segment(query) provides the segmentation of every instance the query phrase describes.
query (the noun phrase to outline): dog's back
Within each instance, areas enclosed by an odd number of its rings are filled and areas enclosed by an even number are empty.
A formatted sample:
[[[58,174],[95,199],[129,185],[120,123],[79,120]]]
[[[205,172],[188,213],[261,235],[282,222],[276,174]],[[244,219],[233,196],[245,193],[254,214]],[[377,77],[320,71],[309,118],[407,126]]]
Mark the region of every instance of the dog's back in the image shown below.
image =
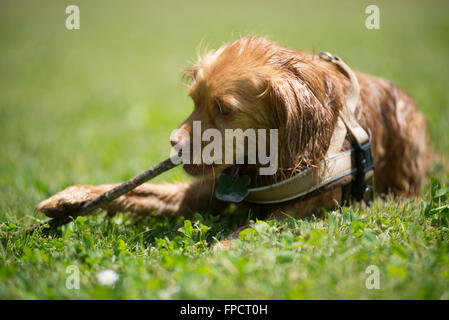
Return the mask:
[[[375,163],[375,184],[377,193],[386,193],[390,192],[404,196],[418,196],[421,184],[429,169],[430,159],[428,143],[426,135],[426,124],[424,116],[417,108],[413,99],[396,85],[385,80],[359,73],[357,75],[361,88],[359,121],[363,127],[370,132],[372,143],[372,150]]]

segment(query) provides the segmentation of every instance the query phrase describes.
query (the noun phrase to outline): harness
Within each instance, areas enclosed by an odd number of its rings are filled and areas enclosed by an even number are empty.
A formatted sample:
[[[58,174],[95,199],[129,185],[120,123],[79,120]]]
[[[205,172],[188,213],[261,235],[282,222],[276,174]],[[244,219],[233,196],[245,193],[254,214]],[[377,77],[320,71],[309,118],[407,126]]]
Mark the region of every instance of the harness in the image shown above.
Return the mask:
[[[326,156],[320,163],[318,168],[308,168],[283,181],[266,186],[250,188],[245,201],[258,204],[272,204],[284,202],[295,199],[309,197],[321,191],[330,190],[340,181],[340,185],[347,184],[352,181],[351,188],[351,194],[357,200],[362,200],[366,187],[366,183],[373,175],[374,164],[371,152],[371,143],[367,132],[360,126],[355,117],[354,112],[359,100],[360,88],[357,78],[351,69],[338,57],[326,52],[321,52],[318,57],[334,64],[342,70],[351,82],[346,93],[346,101],[339,114]],[[341,152],[348,131],[351,138],[352,149]]]

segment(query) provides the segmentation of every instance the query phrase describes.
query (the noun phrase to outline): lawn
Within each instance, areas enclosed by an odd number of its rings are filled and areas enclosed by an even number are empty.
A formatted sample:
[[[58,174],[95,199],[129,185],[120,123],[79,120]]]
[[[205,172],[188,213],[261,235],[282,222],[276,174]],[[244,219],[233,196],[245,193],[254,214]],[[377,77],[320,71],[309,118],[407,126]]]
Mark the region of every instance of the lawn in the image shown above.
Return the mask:
[[[342,57],[352,68],[392,80],[412,95],[427,118],[429,138],[440,159],[449,157],[449,80],[448,1],[275,1],[166,1],[158,3],[146,1],[121,2],[81,1],[3,1],[0,8],[0,299],[102,299],[106,298],[147,299],[217,299],[221,298],[266,299],[449,299],[449,176],[445,165],[435,164],[419,199],[409,200],[394,198],[376,201],[368,208],[354,206],[326,213],[324,219],[301,220],[289,217],[281,222],[259,221],[249,212],[231,212],[223,217],[214,213],[169,219],[150,217],[139,222],[124,213],[105,220],[104,214],[78,219],[49,237],[39,231],[29,237],[23,233],[24,227],[46,219],[43,214],[34,214],[33,208],[39,202],[71,184],[96,184],[122,181],[166,158],[169,153],[169,134],[193,109],[180,75],[202,49],[216,47],[241,35],[266,35],[286,46],[316,52],[329,51]],[[214,244],[234,230],[254,221],[253,227],[242,232],[230,250],[214,250]],[[78,4],[81,16],[81,29],[68,31],[65,27],[65,7],[70,4]],[[380,7],[380,30],[367,30],[365,9],[371,3]],[[113,287],[102,285],[97,278],[98,272],[113,269],[120,277]],[[66,280],[71,275],[69,265],[80,271],[80,289],[67,289]],[[156,182],[188,179],[181,169],[177,168],[157,178]],[[379,289],[369,289],[370,279],[367,270],[378,270]]]

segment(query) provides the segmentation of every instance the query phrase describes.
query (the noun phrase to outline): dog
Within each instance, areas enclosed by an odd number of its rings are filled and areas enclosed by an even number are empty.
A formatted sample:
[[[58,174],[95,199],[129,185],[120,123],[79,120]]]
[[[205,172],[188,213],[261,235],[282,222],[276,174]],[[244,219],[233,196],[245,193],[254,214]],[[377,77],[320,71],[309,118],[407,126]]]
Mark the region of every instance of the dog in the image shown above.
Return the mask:
[[[194,110],[179,128],[192,135],[193,121],[201,121],[203,131],[212,128],[224,133],[226,129],[278,129],[278,152],[279,168],[274,175],[261,177],[256,171],[258,164],[241,165],[241,171],[250,176],[253,188],[284,180],[307,168],[316,168],[325,157],[340,112],[346,102],[345,94],[350,84],[348,77],[334,64],[313,54],[288,49],[263,37],[244,37],[205,54],[192,66],[185,73],[189,83],[187,92],[194,102]],[[374,165],[374,189],[379,196],[390,194],[405,197],[416,197],[429,169],[430,151],[427,139],[425,118],[418,110],[414,100],[396,85],[386,80],[355,71],[360,88],[359,100],[355,112],[355,117],[363,129],[369,134]],[[184,171],[197,178],[191,183],[183,182],[159,185],[145,183],[103,207],[110,215],[119,212],[127,212],[143,215],[186,216],[195,212],[222,212],[230,207],[230,202],[216,198],[217,177],[231,168],[233,164],[184,164]],[[340,185],[305,199],[295,199],[281,203],[264,205],[241,202],[238,206],[278,217],[291,215],[302,218],[321,213],[321,209],[344,205],[350,180],[344,185]],[[60,217],[68,214],[85,203],[117,185],[105,184],[96,186],[80,185],[71,186],[37,205],[36,210],[50,217]],[[183,137],[175,135],[170,142],[174,145],[182,143]],[[348,134],[342,149],[351,148],[351,140]]]

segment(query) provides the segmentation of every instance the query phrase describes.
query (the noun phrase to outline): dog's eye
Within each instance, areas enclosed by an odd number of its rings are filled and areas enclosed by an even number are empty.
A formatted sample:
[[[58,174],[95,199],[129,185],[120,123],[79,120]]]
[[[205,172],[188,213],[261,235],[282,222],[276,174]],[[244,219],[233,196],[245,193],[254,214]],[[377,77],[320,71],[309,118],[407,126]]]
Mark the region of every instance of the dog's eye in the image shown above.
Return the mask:
[[[216,106],[219,111],[221,115],[225,116],[230,114],[231,113],[231,109],[226,106],[218,100],[216,98],[215,102]]]

